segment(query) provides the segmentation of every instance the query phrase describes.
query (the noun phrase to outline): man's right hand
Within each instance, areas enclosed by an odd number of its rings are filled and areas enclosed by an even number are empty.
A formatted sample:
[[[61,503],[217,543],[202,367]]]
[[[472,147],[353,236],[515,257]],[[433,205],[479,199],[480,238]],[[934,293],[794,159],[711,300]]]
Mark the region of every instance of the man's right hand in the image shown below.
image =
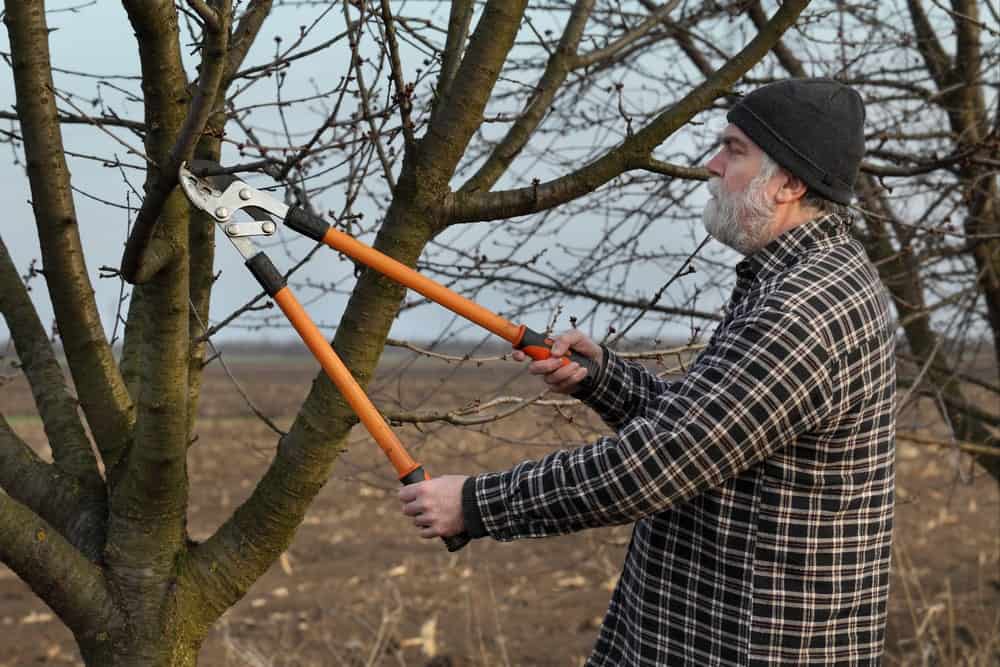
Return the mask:
[[[578,330],[572,329],[554,338],[554,342],[551,349],[552,355],[549,359],[534,361],[529,365],[529,373],[536,375],[541,375],[552,391],[563,394],[570,394],[577,389],[580,383],[587,375],[587,371],[575,362],[564,366],[561,359],[570,349],[594,361],[598,369],[603,365],[603,349],[596,343]],[[530,358],[522,352],[515,349],[513,356],[516,361],[523,361]]]

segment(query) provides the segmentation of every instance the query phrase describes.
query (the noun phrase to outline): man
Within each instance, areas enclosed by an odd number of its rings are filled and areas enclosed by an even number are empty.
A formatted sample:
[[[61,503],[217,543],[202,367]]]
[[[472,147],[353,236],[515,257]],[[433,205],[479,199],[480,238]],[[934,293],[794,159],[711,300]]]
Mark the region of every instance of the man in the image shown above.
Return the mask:
[[[587,371],[552,360],[533,362],[529,368],[559,392],[572,393],[598,412],[617,434],[588,446],[552,454],[501,473],[444,477],[400,490],[404,510],[426,538],[465,531],[502,540],[551,535],[597,526],[636,522],[620,581],[613,596],[589,665],[874,665],[880,662],[887,602],[893,497],[895,375],[893,330],[876,272],[846,228],[846,211],[863,152],[863,105],[856,91],[828,79],[779,81],[750,93],[731,109],[719,152],[709,161],[711,201],[705,211],[705,225],[713,236],[744,254],[724,319],[684,378],[668,383],[573,331],[559,338],[552,350],[558,355],[571,347],[600,363],[600,371],[586,387],[579,384]]]

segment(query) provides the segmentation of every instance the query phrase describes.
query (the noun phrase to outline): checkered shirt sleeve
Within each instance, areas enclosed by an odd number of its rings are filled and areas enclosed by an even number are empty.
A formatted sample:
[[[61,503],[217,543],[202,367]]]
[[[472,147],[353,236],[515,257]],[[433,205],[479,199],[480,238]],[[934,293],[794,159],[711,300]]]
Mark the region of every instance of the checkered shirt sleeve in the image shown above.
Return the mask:
[[[525,462],[506,472],[477,478],[477,496],[487,531],[499,540],[564,533],[591,527],[629,523],[682,502],[754,466],[816,424],[828,410],[832,387],[827,365],[828,353],[816,331],[793,314],[768,308],[733,325],[727,336],[708,348],[677,392],[663,393],[664,383],[636,364],[625,363],[612,354],[605,366],[604,376],[590,403],[618,433],[588,446],[556,452],[536,462]]]

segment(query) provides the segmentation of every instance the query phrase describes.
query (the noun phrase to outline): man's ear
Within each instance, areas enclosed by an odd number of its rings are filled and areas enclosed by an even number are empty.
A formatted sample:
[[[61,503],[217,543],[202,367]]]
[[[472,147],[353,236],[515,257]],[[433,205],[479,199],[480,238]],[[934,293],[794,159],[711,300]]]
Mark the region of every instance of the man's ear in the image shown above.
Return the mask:
[[[779,188],[775,196],[777,204],[790,204],[803,198],[808,190],[807,185],[799,178],[783,170],[785,181]]]

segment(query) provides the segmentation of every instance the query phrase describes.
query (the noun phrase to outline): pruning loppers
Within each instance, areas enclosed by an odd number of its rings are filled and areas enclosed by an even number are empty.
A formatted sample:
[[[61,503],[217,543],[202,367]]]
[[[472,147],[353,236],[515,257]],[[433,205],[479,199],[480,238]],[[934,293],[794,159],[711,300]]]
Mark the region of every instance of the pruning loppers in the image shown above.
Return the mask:
[[[253,238],[272,237],[277,231],[276,219],[292,230],[324,244],[365,265],[501,337],[536,360],[550,358],[551,339],[523,325],[517,325],[337,229],[298,206],[290,207],[271,196],[252,187],[232,174],[224,173],[219,164],[211,161],[197,160],[180,165],[179,184],[192,204],[212,217],[220,229],[241,254],[248,268],[266,292],[277,304],[317,360],[393,465],[403,485],[430,479],[421,466],[414,461],[286,284],[284,278],[265,253],[256,246]],[[593,361],[573,351],[562,358],[564,366],[574,362],[588,370],[586,382],[595,377],[597,370]],[[451,552],[461,549],[470,539],[464,534],[443,539]],[[234,221],[234,215],[242,209],[252,221]]]

